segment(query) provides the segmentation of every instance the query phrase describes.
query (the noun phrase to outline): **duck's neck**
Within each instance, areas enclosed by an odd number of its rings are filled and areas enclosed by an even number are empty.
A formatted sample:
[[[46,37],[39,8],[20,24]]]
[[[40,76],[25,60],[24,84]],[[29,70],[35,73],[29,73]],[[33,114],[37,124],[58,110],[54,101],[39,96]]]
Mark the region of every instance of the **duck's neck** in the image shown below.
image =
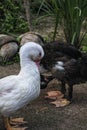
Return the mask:
[[[21,68],[23,68],[27,66],[29,66],[35,64],[32,60],[27,58],[24,58],[20,60],[20,64]]]

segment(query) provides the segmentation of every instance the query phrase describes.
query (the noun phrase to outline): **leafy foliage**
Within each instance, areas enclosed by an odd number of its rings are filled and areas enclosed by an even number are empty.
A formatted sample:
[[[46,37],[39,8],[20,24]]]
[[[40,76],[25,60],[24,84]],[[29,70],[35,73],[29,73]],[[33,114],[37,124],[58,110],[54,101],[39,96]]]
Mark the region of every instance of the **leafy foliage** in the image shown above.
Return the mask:
[[[0,10],[2,13],[0,20],[0,26],[1,24],[0,32],[3,33],[15,33],[24,32],[28,30],[27,24],[26,20],[23,15],[24,12],[23,11],[22,12],[23,8],[21,0],[18,1],[14,0],[15,1],[9,0],[2,0],[4,1],[0,2]]]
[[[58,25],[61,25],[63,28],[65,36],[67,43],[72,44],[77,48],[80,48],[82,44],[82,40],[83,41],[85,36],[87,32],[87,0],[40,0],[36,1],[32,0],[31,3],[31,11],[36,14],[36,13],[38,9],[38,13],[40,17],[40,18],[36,19],[38,18],[34,17],[34,21],[32,21],[33,25],[40,19],[44,18],[45,17],[51,16],[54,20],[54,26],[55,24],[53,40],[55,40],[57,32]],[[23,1],[22,0],[16,1],[18,0],[1,0],[0,3],[0,23],[1,27],[0,29],[0,33],[5,33],[9,34],[9,33],[13,34],[17,34],[22,32],[23,33],[27,31],[28,31],[28,24],[26,19],[25,16]]]
[[[51,0],[49,1],[43,0],[41,5],[40,8],[41,9],[45,11],[48,15],[54,16],[55,20],[55,24],[54,37],[53,39],[55,39],[57,30],[58,24],[61,24],[63,28],[65,36],[67,43],[72,44],[76,47],[79,48],[80,48],[80,47],[85,35],[86,35],[87,31],[87,0],[59,0]],[[85,26],[84,30],[82,30],[83,25]]]
[[[81,45],[81,43],[86,33],[86,28],[85,30],[81,32],[81,31],[83,24],[84,21],[84,24],[87,28],[85,20],[86,21],[87,19],[87,0],[81,1],[83,0],[72,0],[74,1],[67,0],[63,1],[65,0],[61,0],[61,3],[59,3],[60,7],[61,14],[63,17],[63,23],[62,23],[64,27],[64,31],[66,39],[68,43],[74,44],[75,47],[79,48]]]

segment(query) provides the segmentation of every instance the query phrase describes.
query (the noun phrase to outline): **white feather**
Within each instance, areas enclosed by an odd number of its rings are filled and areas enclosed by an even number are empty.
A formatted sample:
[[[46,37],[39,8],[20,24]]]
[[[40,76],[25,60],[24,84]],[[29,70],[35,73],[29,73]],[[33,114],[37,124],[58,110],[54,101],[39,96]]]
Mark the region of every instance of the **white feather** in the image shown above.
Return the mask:
[[[65,65],[64,64],[62,61],[58,61],[57,64],[61,66]]]
[[[64,67],[57,65],[55,65],[53,69],[64,70]]]
[[[63,68],[64,63],[62,61],[58,61],[53,68],[53,69],[64,70],[64,66]]]
[[[43,50],[41,46],[35,43],[31,42],[29,43],[25,43],[27,44],[22,47],[21,47],[20,51],[20,55],[21,69],[18,75],[14,75],[8,76],[4,78],[0,79],[0,112],[5,116],[10,116],[10,114],[14,112],[30,102],[31,101],[35,99],[35,98],[39,96],[40,90],[40,76],[38,68],[34,61],[31,60],[31,54],[36,58],[40,52],[41,54],[41,59],[44,55],[44,54]]]

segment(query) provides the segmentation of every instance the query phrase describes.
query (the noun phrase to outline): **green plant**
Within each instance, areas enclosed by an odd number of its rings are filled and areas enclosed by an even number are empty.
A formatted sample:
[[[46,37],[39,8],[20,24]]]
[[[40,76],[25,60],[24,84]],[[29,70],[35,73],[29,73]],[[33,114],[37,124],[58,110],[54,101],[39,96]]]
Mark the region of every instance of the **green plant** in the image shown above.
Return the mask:
[[[54,35],[53,39],[55,39],[58,25],[59,25],[60,23],[63,28],[65,36],[67,43],[72,44],[77,48],[80,48],[81,45],[85,35],[86,35],[87,31],[87,0],[50,0],[50,2],[45,0],[43,0],[41,5],[40,8],[41,9],[42,9],[49,15],[54,16],[55,20],[55,21],[54,25],[55,23]],[[84,24],[85,28],[86,29],[82,30],[83,26],[83,22]]]
[[[17,1],[7,0],[8,1],[4,1],[0,2],[0,8],[1,8],[3,12],[4,18],[1,19],[0,22],[1,27],[0,30],[1,33],[8,33],[6,34],[11,33],[15,33],[26,32],[28,30],[28,26],[26,25],[28,25],[23,15],[23,10],[22,12],[23,8],[21,0]]]
[[[87,52],[87,34],[86,34],[83,40],[81,48],[81,51],[86,52]]]
[[[61,3],[59,3],[60,7],[60,10],[63,18],[63,22],[62,23],[64,27],[64,31],[66,39],[67,42],[73,44],[76,48],[80,48],[80,47],[82,43],[82,41],[86,33],[87,29],[85,29],[82,31],[81,31],[83,26],[83,22],[85,22],[84,24],[86,27],[87,28],[86,24],[87,18],[87,0],[72,0],[74,1],[70,0],[61,0]]]

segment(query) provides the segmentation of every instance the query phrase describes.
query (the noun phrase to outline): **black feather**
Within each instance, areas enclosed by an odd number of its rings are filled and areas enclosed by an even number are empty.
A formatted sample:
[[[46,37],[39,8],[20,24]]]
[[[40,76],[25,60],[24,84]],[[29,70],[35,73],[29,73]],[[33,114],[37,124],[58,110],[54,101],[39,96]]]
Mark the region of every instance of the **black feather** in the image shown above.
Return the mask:
[[[45,55],[41,62],[41,63],[44,67],[44,68],[49,70],[52,71],[53,77],[56,78],[62,82],[61,92],[62,91],[66,96],[66,88],[65,84],[67,83],[69,86],[68,91],[67,98],[71,100],[73,95],[73,85],[76,84],[83,83],[87,81],[87,55],[84,54],[84,56],[78,49],[77,50],[74,46],[65,44],[66,43],[60,43],[57,41],[53,42],[52,42],[45,44],[43,48],[45,52]],[[56,62],[61,61],[63,62],[63,66],[61,67],[65,68],[60,70],[60,69],[53,67],[58,63]]]

